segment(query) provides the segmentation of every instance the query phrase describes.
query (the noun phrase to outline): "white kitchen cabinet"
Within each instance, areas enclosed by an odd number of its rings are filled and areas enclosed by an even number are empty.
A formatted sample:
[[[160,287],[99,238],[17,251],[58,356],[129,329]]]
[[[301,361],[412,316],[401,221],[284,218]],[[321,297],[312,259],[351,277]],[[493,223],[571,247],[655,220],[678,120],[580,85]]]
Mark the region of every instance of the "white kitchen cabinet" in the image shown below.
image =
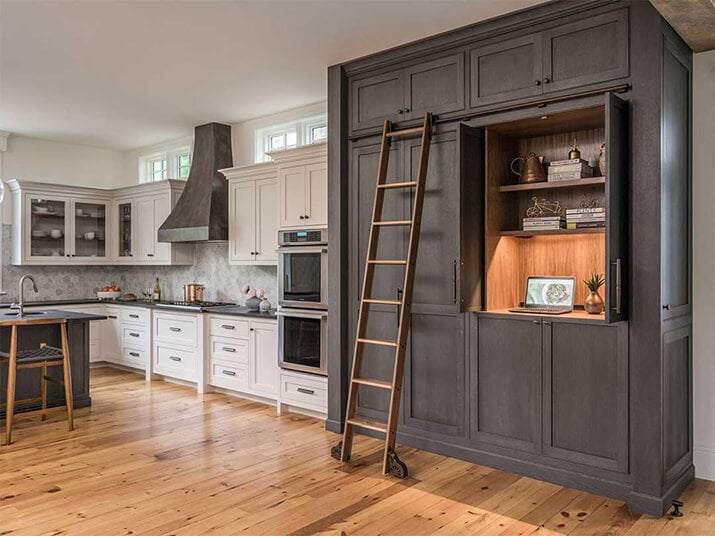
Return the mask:
[[[203,324],[203,316],[192,313],[183,313],[153,310],[152,345],[152,373],[189,382],[196,383],[198,392],[203,393],[205,389],[204,351]]]
[[[185,181],[164,181],[115,190],[109,190],[10,180],[8,186],[13,195],[13,226],[12,261],[14,265],[104,265],[127,264],[166,265],[193,264],[192,245],[159,243],[156,238],[158,228],[165,220],[183,190]]]
[[[277,167],[272,163],[263,163],[253,165],[243,166],[221,170],[229,181],[229,263],[235,265],[275,265],[277,261],[278,207],[278,190]]]
[[[269,153],[278,166],[279,190],[278,196],[279,216],[279,224],[281,229],[286,229],[314,227],[323,227],[327,225],[328,208],[327,203],[327,144],[322,143]]]
[[[122,358],[121,324],[119,307],[115,307],[105,306],[104,314],[107,316],[107,320],[103,321],[101,325],[101,361],[121,364]]]
[[[280,369],[278,365],[278,344],[277,325],[276,321],[265,322],[252,320],[250,324],[250,339],[249,368],[250,388],[253,392],[274,398],[278,395],[280,378]]]
[[[280,383],[279,406],[287,405],[293,407],[306,409],[319,414],[327,414],[327,400],[328,394],[327,381],[327,377],[313,375],[294,371],[282,370],[280,374]]]

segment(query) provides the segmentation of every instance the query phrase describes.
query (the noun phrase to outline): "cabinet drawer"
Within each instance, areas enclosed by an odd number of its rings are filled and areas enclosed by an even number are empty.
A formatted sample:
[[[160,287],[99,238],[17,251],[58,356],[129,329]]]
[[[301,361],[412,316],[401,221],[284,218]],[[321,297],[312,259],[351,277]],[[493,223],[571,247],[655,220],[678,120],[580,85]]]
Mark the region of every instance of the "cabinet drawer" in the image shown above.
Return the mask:
[[[135,326],[127,325],[123,324],[121,333],[123,341],[130,344],[144,346],[148,341],[148,335],[145,329],[142,329]]]
[[[248,388],[248,365],[222,363],[221,361],[211,360],[211,384],[215,386],[222,387],[227,389],[242,390]]]
[[[156,371],[161,374],[191,381],[196,381],[197,371],[197,358],[195,353],[190,351],[182,350],[165,346],[157,345],[155,348],[155,353],[154,358]]]
[[[197,345],[197,319],[195,316],[181,315],[155,315],[154,332],[157,340],[163,340],[168,342],[172,345],[177,345],[195,348]]]
[[[115,320],[119,319],[120,315],[120,309],[117,307],[111,307],[107,306],[105,309],[105,313],[109,320]]]
[[[213,337],[210,338],[210,350],[212,358],[220,359],[232,363],[248,363],[249,355],[249,342],[242,340],[221,339]]]
[[[281,398],[288,403],[294,403],[300,406],[305,406],[323,411],[327,411],[327,379],[311,377],[307,375],[301,375],[283,372],[281,375]]]
[[[120,318],[122,322],[133,323],[148,324],[149,320],[149,311],[145,309],[141,309],[137,307],[125,307],[120,310]]]
[[[210,335],[215,336],[234,339],[237,338],[243,338],[247,339],[249,336],[249,321],[247,320],[228,318],[219,318],[213,317],[210,321]]]
[[[147,363],[146,362],[147,355],[146,351],[139,349],[126,346],[122,348],[122,358],[123,362],[130,366],[133,366],[138,368],[145,369]]]

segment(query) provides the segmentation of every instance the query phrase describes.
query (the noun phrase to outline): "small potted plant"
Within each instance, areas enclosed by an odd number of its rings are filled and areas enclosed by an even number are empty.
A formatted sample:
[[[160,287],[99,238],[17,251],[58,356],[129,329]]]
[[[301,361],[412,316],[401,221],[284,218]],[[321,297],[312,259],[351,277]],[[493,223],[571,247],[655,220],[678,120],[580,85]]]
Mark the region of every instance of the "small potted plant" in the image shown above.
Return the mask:
[[[604,308],[604,302],[598,291],[605,282],[604,274],[592,273],[590,279],[584,281],[590,292],[584,302],[584,308],[588,314],[599,314],[603,312]]]

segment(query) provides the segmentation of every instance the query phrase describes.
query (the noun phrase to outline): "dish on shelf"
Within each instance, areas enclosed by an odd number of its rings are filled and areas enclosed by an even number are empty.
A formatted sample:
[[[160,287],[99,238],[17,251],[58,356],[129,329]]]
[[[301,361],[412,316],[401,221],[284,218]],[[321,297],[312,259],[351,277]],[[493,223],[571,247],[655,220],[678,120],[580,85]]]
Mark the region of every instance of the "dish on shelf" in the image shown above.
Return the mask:
[[[47,237],[47,232],[43,230],[33,230],[31,233],[32,238],[43,238]]]
[[[34,206],[32,210],[33,213],[39,215],[54,215],[55,213],[54,209],[51,207]]]
[[[60,229],[53,229],[49,231],[49,235],[50,237],[55,239],[59,239],[63,237],[63,231]]]
[[[51,250],[50,256],[55,257],[61,257],[62,255],[62,250]]]

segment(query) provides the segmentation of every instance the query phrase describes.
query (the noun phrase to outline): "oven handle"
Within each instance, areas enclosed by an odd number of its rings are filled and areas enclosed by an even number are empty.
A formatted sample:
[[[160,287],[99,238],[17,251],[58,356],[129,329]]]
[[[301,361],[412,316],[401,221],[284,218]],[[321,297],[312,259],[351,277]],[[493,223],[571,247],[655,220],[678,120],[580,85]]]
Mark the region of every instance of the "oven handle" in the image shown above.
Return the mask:
[[[317,311],[297,310],[279,310],[275,312],[276,316],[283,317],[291,317],[322,320],[321,319],[327,318],[328,314],[326,311]]]
[[[294,253],[319,253],[321,254],[329,252],[326,246],[282,246],[277,249],[277,254]]]

